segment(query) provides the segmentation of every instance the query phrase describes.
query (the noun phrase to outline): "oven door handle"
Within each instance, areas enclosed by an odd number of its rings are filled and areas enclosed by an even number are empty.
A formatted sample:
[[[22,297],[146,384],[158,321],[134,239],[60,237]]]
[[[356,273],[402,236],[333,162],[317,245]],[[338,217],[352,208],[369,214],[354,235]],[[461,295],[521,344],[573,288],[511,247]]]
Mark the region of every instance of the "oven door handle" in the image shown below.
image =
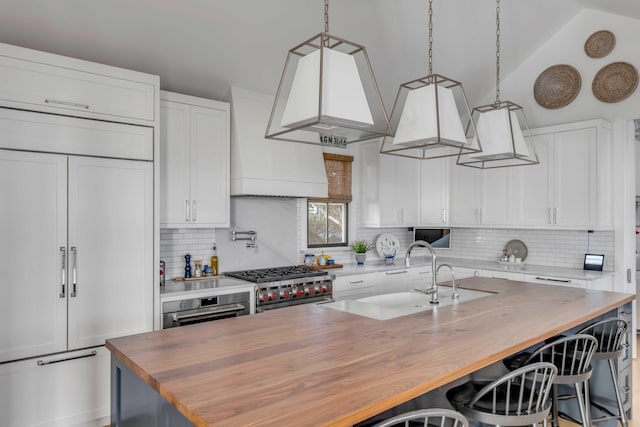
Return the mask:
[[[205,312],[195,313],[183,315],[173,314],[172,319],[175,322],[179,322],[183,320],[190,319],[199,318],[216,317],[217,315],[237,311],[243,311],[245,308],[245,306],[241,304],[236,304],[231,306],[224,306],[220,308],[213,308]]]

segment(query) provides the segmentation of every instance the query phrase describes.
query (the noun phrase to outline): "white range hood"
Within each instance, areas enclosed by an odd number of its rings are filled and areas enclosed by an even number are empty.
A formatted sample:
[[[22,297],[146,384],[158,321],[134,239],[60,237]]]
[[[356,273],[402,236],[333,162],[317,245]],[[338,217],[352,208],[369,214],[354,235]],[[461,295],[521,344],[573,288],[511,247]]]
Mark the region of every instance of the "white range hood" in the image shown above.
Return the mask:
[[[321,146],[266,139],[265,134],[274,99],[272,96],[232,87],[225,99],[231,103],[231,196],[250,196],[311,197],[315,198],[327,197],[327,180]]]

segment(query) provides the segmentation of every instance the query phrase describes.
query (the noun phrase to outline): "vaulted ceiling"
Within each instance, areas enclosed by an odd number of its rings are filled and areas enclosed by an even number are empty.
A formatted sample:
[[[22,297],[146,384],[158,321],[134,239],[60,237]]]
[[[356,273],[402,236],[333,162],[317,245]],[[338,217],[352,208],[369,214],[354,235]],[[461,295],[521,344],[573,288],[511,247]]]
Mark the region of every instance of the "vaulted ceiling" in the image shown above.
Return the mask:
[[[230,85],[273,94],[278,84],[288,49],[323,30],[323,0],[54,0],[0,0],[0,42],[12,44],[160,75],[162,89],[222,100]],[[329,6],[329,33],[366,46],[385,104],[390,110],[399,84],[427,74],[427,0],[331,0]],[[463,82],[471,105],[495,91],[495,0],[433,0],[434,72]],[[640,19],[640,0],[501,0],[501,74],[505,77],[583,9],[593,9]]]

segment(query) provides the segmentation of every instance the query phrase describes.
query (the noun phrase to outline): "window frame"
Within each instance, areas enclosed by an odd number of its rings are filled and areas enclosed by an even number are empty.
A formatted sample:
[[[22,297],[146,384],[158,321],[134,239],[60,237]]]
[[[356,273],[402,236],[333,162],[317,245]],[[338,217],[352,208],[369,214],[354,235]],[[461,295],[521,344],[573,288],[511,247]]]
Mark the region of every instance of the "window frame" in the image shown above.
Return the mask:
[[[349,202],[321,201],[313,201],[307,200],[306,205],[306,247],[310,249],[318,248],[343,247],[347,247],[349,240]],[[344,242],[342,243],[309,244],[309,205],[312,203],[324,203],[327,207],[327,213],[329,210],[329,204],[332,203],[344,205]],[[325,228],[327,240],[329,233],[328,226],[329,223],[327,219]]]

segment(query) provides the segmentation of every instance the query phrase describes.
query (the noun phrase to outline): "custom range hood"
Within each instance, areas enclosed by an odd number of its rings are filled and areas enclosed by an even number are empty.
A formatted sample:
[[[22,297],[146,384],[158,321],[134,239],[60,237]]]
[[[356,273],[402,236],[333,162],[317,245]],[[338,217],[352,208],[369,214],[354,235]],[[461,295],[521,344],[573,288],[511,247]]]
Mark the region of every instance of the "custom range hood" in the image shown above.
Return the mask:
[[[231,196],[263,196],[324,198],[328,195],[327,179],[321,147],[317,145],[301,144],[277,140],[265,139],[265,129],[269,119],[274,100],[272,96],[232,87],[226,97],[226,101],[231,103]]]

